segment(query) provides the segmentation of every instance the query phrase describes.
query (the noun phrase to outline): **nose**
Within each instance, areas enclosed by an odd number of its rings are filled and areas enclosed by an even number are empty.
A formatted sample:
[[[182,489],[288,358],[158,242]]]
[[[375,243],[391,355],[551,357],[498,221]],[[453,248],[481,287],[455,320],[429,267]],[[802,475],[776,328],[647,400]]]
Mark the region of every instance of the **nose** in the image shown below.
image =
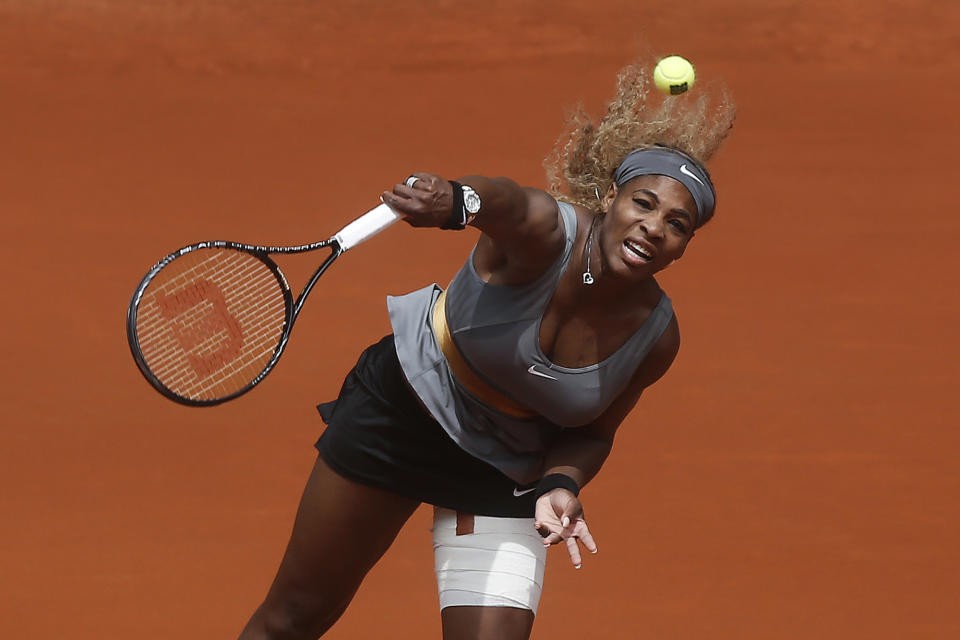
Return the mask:
[[[640,222],[641,226],[645,231],[647,236],[651,238],[662,238],[664,235],[665,222],[662,216],[656,212],[652,212],[642,218]]]

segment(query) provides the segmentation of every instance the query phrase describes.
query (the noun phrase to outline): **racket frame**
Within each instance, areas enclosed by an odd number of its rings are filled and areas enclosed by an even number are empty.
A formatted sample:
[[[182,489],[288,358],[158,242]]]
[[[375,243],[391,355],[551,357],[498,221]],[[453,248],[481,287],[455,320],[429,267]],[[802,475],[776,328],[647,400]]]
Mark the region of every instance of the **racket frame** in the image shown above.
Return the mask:
[[[148,271],[135,290],[128,308],[126,325],[129,347],[139,370],[150,384],[164,396],[180,404],[197,407],[217,405],[240,396],[259,384],[274,368],[288,343],[294,323],[307,296],[322,275],[345,250],[337,236],[323,241],[297,246],[260,246],[228,241],[205,241],[186,246],[173,252],[162,259]],[[285,311],[284,325],[280,339],[270,359],[258,375],[242,388],[226,396],[210,399],[197,399],[181,396],[163,384],[151,371],[141,351],[136,329],[137,314],[142,297],[156,275],[171,262],[189,253],[201,249],[226,249],[244,252],[254,256],[267,266],[280,285],[284,299]],[[303,253],[328,247],[333,250],[316,269],[295,301],[286,278],[270,255]]]

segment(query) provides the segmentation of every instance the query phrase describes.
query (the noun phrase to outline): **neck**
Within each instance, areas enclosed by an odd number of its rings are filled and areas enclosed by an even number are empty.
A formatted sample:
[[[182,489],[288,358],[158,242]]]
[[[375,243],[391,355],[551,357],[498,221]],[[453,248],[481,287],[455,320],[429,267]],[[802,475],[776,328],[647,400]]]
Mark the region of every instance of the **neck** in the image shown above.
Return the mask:
[[[600,251],[602,227],[599,217],[592,222],[583,248],[579,268],[571,270],[576,281],[572,290],[575,298],[595,304],[601,304],[608,308],[616,308],[622,305],[634,306],[642,294],[659,288],[653,276],[640,281],[617,278],[606,272],[602,252]]]

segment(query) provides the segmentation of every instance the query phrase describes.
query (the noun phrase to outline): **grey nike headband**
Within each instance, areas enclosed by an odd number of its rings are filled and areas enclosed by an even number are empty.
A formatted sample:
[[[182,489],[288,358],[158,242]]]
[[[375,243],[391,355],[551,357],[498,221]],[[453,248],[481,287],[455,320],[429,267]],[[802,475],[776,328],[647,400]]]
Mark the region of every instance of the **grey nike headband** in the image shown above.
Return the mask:
[[[716,198],[715,191],[709,176],[695,161],[685,155],[664,147],[652,147],[634,150],[623,160],[614,173],[614,180],[618,187],[636,177],[643,175],[662,175],[675,179],[685,186],[694,199],[697,209],[697,219],[694,227],[699,227],[706,223],[713,215]]]

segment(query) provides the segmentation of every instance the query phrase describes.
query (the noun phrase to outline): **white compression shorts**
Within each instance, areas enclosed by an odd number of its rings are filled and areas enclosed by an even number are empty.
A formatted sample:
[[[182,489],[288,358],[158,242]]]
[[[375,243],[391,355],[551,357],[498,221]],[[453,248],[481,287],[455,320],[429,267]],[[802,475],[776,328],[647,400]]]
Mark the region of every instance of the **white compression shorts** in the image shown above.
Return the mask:
[[[508,518],[473,516],[473,532],[457,535],[457,515],[455,511],[442,508],[434,508],[433,542],[440,608],[452,606],[501,606],[528,609],[536,613],[542,590],[546,558],[546,551],[541,537],[535,529],[533,518]]]

